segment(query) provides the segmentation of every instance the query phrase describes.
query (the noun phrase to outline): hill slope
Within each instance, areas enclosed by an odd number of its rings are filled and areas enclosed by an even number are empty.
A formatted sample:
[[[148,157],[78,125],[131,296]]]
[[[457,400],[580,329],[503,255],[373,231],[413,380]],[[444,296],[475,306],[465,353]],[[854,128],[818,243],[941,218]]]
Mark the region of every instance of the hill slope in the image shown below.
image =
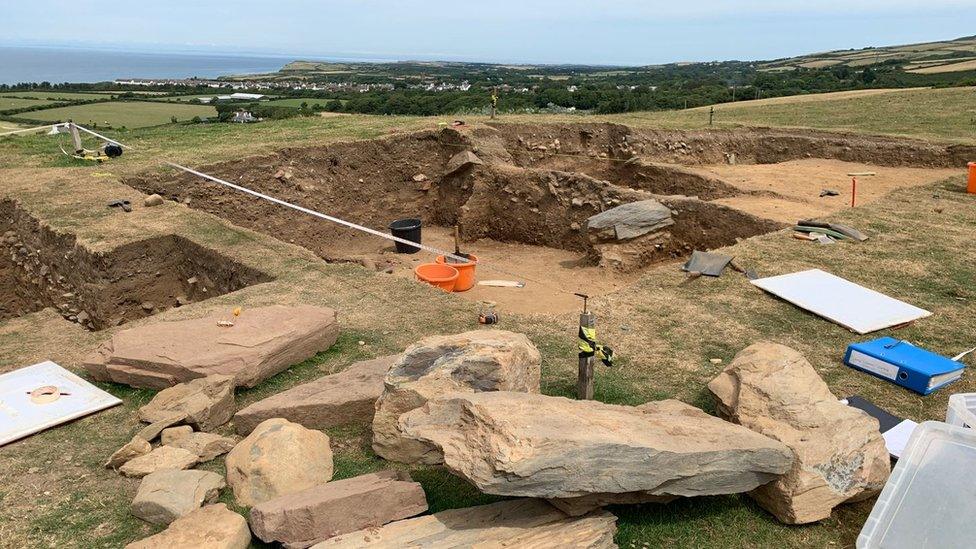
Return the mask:
[[[976,70],[976,35],[944,41],[914,44],[831,51],[766,62],[760,65],[760,70],[771,71],[791,70],[797,68],[820,68],[844,66],[857,69],[884,63],[897,63],[907,72],[922,74]]]

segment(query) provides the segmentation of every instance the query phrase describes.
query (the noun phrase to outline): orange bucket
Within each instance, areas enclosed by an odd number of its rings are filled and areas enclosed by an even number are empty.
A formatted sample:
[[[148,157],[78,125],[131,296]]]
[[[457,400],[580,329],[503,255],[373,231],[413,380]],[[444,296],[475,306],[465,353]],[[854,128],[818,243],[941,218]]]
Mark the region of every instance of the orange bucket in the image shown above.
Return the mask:
[[[417,279],[438,287],[448,292],[453,292],[459,276],[459,271],[453,267],[445,264],[431,263],[418,265],[415,269],[415,274]]]
[[[976,162],[969,162],[968,165],[968,184],[967,191],[972,194],[976,194]]]
[[[469,254],[470,261],[467,263],[447,263],[444,256],[437,256],[435,261],[439,264],[444,264],[454,268],[460,273],[456,284],[453,290],[455,292],[463,292],[472,288],[475,284],[475,272],[478,259],[474,254]]]

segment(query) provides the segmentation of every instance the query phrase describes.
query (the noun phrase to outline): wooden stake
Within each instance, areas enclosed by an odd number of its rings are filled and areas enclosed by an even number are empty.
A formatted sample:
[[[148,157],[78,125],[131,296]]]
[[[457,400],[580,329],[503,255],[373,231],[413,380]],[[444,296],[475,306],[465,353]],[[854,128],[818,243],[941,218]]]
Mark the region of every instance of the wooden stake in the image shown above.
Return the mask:
[[[579,356],[577,394],[579,400],[592,400],[594,392],[594,356],[585,357]],[[590,328],[594,327],[595,323],[595,315],[589,312],[585,312],[580,315],[580,326]]]

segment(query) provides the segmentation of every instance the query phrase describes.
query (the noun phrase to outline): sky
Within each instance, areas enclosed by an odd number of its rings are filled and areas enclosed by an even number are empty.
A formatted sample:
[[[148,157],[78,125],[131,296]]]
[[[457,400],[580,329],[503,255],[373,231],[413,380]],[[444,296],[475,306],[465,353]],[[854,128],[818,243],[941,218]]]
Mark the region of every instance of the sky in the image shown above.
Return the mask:
[[[3,0],[1,45],[61,45],[153,52],[199,51],[277,54],[297,58],[353,57],[388,60],[424,59],[518,63],[641,65],[685,61],[764,60],[829,50],[941,40],[976,34],[975,0],[777,0],[696,0],[692,1],[584,0],[502,0],[473,2],[460,0],[167,0],[151,2],[128,2],[116,0],[26,1]]]

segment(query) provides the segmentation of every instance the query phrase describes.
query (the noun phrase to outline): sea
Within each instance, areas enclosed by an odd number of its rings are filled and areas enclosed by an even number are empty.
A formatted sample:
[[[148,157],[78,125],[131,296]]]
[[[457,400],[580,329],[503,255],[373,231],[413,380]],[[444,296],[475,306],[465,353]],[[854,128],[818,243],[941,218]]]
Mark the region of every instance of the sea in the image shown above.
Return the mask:
[[[80,83],[100,82],[131,78],[212,78],[229,75],[264,73],[277,71],[296,57],[194,53],[151,53],[57,47],[28,47],[0,46],[0,84],[14,84],[23,82]]]

